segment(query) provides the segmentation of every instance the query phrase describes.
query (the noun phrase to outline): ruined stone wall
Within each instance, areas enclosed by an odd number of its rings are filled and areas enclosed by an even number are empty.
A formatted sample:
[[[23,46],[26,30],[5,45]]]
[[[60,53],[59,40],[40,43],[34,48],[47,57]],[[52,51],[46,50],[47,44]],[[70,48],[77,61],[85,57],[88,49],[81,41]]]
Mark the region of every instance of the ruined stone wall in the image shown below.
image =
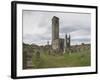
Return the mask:
[[[59,39],[55,39],[57,40],[53,40],[52,45],[52,49],[55,50],[59,50],[60,46],[59,45]]]

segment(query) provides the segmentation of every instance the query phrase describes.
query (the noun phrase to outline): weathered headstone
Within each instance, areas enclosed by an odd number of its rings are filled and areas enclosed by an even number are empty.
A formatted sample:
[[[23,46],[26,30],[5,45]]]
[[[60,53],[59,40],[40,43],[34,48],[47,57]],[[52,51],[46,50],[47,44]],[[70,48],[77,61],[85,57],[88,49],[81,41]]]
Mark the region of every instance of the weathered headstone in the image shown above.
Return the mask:
[[[23,53],[23,69],[27,69],[35,67],[34,66],[32,60],[33,56],[33,52],[28,50],[24,50]]]
[[[36,59],[39,59],[40,57],[40,52],[38,50],[36,53]]]
[[[27,51],[23,51],[23,69],[26,69],[27,68],[26,57]]]
[[[35,63],[34,63],[36,68],[41,67],[39,66],[40,64],[40,52],[38,50],[35,54]]]

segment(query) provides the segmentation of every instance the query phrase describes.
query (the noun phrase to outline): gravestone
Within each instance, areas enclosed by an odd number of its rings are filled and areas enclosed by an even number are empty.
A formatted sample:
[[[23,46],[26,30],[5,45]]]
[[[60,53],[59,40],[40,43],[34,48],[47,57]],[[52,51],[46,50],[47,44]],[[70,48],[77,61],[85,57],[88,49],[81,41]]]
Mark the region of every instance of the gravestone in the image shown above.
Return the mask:
[[[23,51],[23,69],[26,69],[27,67],[26,57],[28,56],[26,56],[27,52],[28,51]]]
[[[36,51],[35,56],[35,60],[34,65],[35,63],[35,68],[39,68],[40,66],[40,61],[41,63],[40,58],[40,52],[38,51]]]
[[[40,52],[38,50],[36,53],[36,60],[39,60],[40,58]]]
[[[23,69],[30,69],[34,67],[32,60],[33,56],[33,52],[32,51],[24,50],[23,53]]]

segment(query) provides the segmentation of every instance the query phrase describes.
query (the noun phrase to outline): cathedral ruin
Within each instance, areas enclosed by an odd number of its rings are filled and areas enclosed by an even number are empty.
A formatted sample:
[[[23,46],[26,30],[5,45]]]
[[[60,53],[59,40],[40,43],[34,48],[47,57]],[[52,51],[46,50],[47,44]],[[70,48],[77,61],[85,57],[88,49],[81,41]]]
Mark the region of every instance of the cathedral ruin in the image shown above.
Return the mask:
[[[82,55],[86,53],[87,54],[90,56],[91,46],[91,44],[86,44],[82,43],[79,45],[71,45],[71,36],[67,34],[66,33],[64,38],[60,38],[59,33],[60,32],[59,29],[59,18],[55,16],[53,16],[52,20],[52,24],[51,29],[52,27],[52,34],[51,43],[50,45],[48,40],[46,45],[44,45],[40,46],[36,44],[30,44],[32,45],[24,43],[23,44],[23,69],[32,69],[41,68],[45,67],[43,68],[54,66],[52,67],[57,67],[57,65],[56,64],[53,64],[56,63],[56,62],[57,60],[59,64],[58,65],[59,67],[59,65],[62,66],[63,68],[63,64],[61,63],[59,63],[58,59],[60,59],[58,55],[56,54],[60,54],[62,55],[63,53],[66,54],[81,53],[82,57],[81,55],[79,59],[81,59],[81,58],[85,60],[85,62],[87,61],[83,58],[86,58]],[[65,61],[64,65],[66,64],[68,67],[67,63],[68,61],[66,62],[66,59],[61,56],[61,60],[64,60],[65,59],[64,63]],[[69,55],[67,55],[66,58],[68,58],[67,60],[69,60],[70,58]],[[48,64],[50,61],[50,64],[49,65],[42,62],[45,62],[46,60]],[[53,63],[54,62],[51,59],[55,60],[54,61],[55,62]],[[76,57],[77,60],[77,55],[75,55]],[[72,61],[71,66],[73,63]],[[50,56],[50,57],[48,56],[49,54]],[[64,54],[63,56],[65,56]],[[48,57],[48,61],[47,59]],[[54,57],[55,56],[57,57]],[[89,58],[90,60],[90,57]],[[44,65],[41,65],[42,64]]]
[[[53,16],[52,21],[52,50],[56,52],[66,52],[67,49],[70,48],[70,40],[71,42],[70,38],[71,40],[70,35],[68,36],[66,33],[65,38],[60,38],[59,35],[59,18],[55,16]]]

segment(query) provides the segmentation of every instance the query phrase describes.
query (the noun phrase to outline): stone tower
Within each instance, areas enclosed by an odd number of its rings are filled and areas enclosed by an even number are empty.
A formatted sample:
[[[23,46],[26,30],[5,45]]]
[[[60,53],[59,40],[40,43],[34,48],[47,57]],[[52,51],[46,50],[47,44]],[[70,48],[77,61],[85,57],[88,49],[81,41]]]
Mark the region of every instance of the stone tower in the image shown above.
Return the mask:
[[[52,49],[58,51],[60,46],[59,45],[59,18],[55,16],[52,18]]]
[[[52,21],[52,49],[53,51],[58,53],[59,52],[65,52],[69,47],[70,49],[70,34],[68,37],[66,33],[65,38],[66,39],[60,38],[59,37],[59,18],[55,16],[53,16]]]
[[[59,18],[55,16],[52,18],[52,41],[58,39],[59,39]]]
[[[64,54],[67,50],[68,49],[70,48],[70,34],[68,38],[68,36],[67,33],[65,36],[64,45]]]
[[[65,36],[64,47],[67,48],[67,40],[68,42],[67,37],[67,33]]]
[[[70,34],[68,38],[67,36],[67,48],[70,48]]]

